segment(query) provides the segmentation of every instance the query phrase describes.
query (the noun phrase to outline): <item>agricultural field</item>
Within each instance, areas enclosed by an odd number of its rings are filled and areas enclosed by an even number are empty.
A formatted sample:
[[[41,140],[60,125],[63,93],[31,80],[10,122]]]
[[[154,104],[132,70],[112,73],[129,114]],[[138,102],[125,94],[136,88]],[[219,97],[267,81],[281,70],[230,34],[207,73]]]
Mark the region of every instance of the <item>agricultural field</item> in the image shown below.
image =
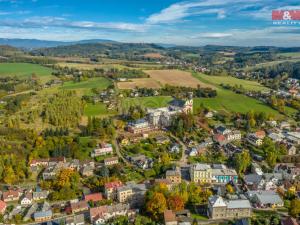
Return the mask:
[[[147,58],[159,59],[165,57],[159,53],[148,53],[143,56]]]
[[[61,89],[70,90],[74,90],[79,91],[86,95],[92,94],[91,93],[91,89],[96,88],[102,89],[106,89],[111,83],[109,80],[103,77],[99,77],[95,78],[92,78],[84,81],[78,82],[71,81],[67,82],[65,82],[61,88]]]
[[[88,70],[101,69],[99,68],[105,69],[109,69],[114,68],[121,69],[128,68],[128,67],[123,65],[117,64],[101,64],[83,63],[69,63],[63,62],[61,63],[55,64],[61,67],[66,67],[78,69],[83,70]]]
[[[199,84],[200,86],[201,87],[207,87],[214,88],[213,86],[207,83],[205,83],[194,77],[192,75],[190,72],[188,72],[177,70],[145,70],[147,71],[143,71],[148,74],[151,78],[157,81],[162,85],[166,85],[167,84],[175,86],[180,86],[191,87],[196,88]]]
[[[136,78],[134,79],[130,79],[130,81],[122,82],[118,82],[117,86],[118,86],[119,89],[133,89],[137,87],[142,88],[150,88],[157,89],[161,87],[161,85],[155,80],[151,78]]]
[[[127,109],[131,106],[140,106],[143,108],[155,108],[164,107],[168,105],[168,104],[172,99],[172,97],[168,96],[158,96],[154,97],[145,97],[129,98],[124,98],[121,104],[122,108],[126,110]]]
[[[213,85],[228,84],[232,86],[236,85],[240,86],[241,84],[246,90],[253,91],[265,91],[269,90],[268,88],[255,81],[252,81],[240,79],[230,76],[214,76],[202,74],[201,75],[197,74],[194,74],[195,77],[202,81]]]
[[[25,79],[29,77],[33,74],[37,75],[41,80],[42,82],[46,82],[51,79],[55,78],[52,74],[53,70],[50,68],[35,64],[25,63],[0,63],[0,76],[15,76],[22,79]]]

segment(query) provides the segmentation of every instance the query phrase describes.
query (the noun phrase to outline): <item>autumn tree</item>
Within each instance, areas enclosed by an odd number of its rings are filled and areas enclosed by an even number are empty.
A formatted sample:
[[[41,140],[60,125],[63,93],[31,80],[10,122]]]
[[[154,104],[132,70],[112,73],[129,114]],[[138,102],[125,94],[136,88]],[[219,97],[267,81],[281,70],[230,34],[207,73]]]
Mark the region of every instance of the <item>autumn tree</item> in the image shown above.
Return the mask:
[[[177,195],[172,195],[168,197],[167,202],[169,209],[176,211],[183,210],[184,208],[184,200],[181,196]]]
[[[300,201],[299,199],[295,199],[291,201],[291,203],[289,211],[290,215],[296,218],[297,217],[300,215]]]
[[[151,198],[147,201],[146,206],[146,211],[154,218],[152,219],[158,220],[162,214],[167,208],[167,202],[165,197],[164,194],[157,192],[155,192]]]

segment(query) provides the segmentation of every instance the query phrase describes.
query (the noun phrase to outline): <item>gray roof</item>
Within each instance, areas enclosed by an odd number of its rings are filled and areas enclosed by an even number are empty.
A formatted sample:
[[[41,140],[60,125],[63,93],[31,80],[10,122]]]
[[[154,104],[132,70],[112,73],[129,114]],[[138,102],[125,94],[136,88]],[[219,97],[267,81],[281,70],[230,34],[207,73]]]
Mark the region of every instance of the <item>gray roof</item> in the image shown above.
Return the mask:
[[[251,208],[251,206],[249,200],[231,200],[227,202],[227,208],[232,209],[250,208]]]
[[[280,197],[276,192],[272,191],[252,191],[251,194],[256,196],[256,197],[261,204],[278,204],[283,203],[282,199]]]
[[[253,174],[249,174],[244,176],[244,181],[248,184],[258,184],[262,179],[262,175]]]
[[[263,175],[266,180],[272,180],[270,179],[275,178],[279,180],[283,180],[283,176],[282,173],[266,173]]]
[[[36,212],[35,211],[34,216],[35,220],[37,218],[49,217],[50,216],[51,218],[52,214],[52,211],[50,210],[46,211],[42,211]]]
[[[207,164],[204,164],[198,163],[193,165],[194,170],[204,170],[211,169],[211,166]]]

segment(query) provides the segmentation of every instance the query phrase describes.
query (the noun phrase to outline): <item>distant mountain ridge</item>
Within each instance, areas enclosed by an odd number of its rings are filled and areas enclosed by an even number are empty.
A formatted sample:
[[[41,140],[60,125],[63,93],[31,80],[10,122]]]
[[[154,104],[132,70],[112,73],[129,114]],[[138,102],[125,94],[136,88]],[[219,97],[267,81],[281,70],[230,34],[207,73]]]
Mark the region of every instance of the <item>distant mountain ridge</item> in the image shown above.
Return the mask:
[[[18,48],[30,49],[47,48],[62,46],[91,43],[119,43],[117,42],[112,40],[102,39],[80,40],[81,41],[50,41],[46,40],[30,39],[16,39],[0,38],[0,45],[6,45]]]

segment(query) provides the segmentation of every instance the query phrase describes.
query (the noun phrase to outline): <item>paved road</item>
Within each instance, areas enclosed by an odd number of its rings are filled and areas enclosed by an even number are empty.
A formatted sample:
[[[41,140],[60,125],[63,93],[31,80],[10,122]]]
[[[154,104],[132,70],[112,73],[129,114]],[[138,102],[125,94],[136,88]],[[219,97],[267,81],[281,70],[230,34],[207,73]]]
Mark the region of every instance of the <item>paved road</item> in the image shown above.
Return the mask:
[[[113,142],[113,144],[115,147],[116,152],[119,158],[121,158],[126,164],[130,164],[128,160],[121,154],[119,145],[116,139],[114,139]]]
[[[185,166],[189,163],[188,162],[187,147],[186,146],[179,138],[170,133],[170,136],[176,140],[182,147],[182,155],[180,161],[179,161],[176,163],[180,166]]]

